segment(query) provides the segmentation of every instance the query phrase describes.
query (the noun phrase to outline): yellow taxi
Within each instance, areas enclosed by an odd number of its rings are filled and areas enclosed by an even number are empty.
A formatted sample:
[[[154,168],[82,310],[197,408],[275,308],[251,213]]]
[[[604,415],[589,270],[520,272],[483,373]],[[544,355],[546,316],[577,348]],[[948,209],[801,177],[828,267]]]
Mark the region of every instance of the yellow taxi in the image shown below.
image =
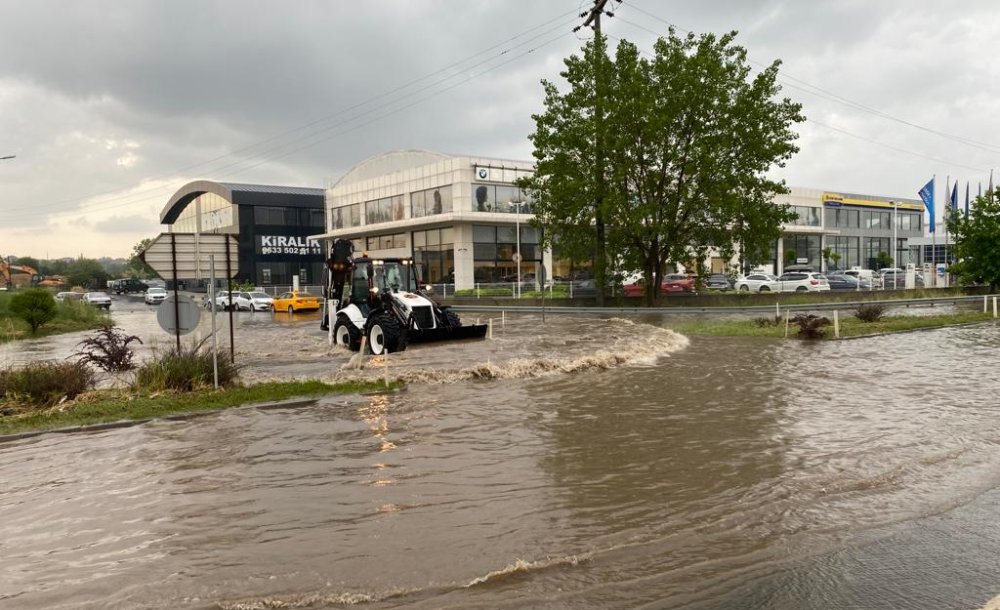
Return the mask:
[[[273,312],[287,311],[290,315],[297,311],[318,310],[322,307],[322,299],[319,297],[304,291],[289,291],[273,298]]]

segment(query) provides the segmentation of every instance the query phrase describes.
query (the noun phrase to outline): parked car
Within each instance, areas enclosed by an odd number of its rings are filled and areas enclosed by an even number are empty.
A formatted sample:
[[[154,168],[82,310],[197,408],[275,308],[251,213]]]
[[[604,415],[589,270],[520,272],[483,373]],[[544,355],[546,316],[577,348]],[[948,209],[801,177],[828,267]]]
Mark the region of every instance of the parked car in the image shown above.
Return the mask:
[[[111,303],[111,298],[104,292],[87,292],[82,296],[82,301],[99,308],[110,309]]]
[[[622,288],[625,296],[629,297],[644,296],[645,288],[644,280],[640,279],[624,284]]]
[[[241,292],[236,300],[238,308],[242,310],[247,310],[252,312],[257,311],[267,311],[273,309],[273,298],[265,292],[253,291],[251,292]]]
[[[776,292],[780,291],[780,285],[777,281],[776,276],[766,273],[752,273],[740,278],[736,281],[734,286],[735,290],[743,292]]]
[[[825,276],[821,274],[813,272],[794,271],[792,272],[787,272],[776,278],[782,292],[830,291],[830,286]]]
[[[661,283],[661,292],[683,292],[694,293],[696,290],[696,276],[692,274],[665,274]]]
[[[851,276],[870,283],[873,288],[881,288],[881,280],[879,275],[870,269],[864,269],[855,267],[842,272],[840,274]]]
[[[322,298],[303,291],[290,291],[273,298],[273,308],[275,312],[280,311],[288,311],[289,314],[299,311],[310,310],[319,310],[322,306]]]
[[[887,269],[880,273],[882,285],[883,289],[901,289],[906,287],[906,272],[902,270],[896,269],[891,270]],[[914,273],[914,287],[923,287],[924,283],[922,275]]]
[[[706,288],[710,290],[714,290],[727,291],[733,289],[733,283],[727,275],[723,274],[710,274],[706,282]]]
[[[660,285],[660,294],[687,292],[691,293],[695,292],[696,278],[694,275],[682,274],[667,274],[663,276]],[[642,278],[637,278],[622,286],[625,296],[643,296],[645,292],[645,280]]]
[[[164,288],[150,287],[145,292],[144,300],[146,304],[157,305],[163,302],[167,298],[167,293]]]
[[[215,309],[226,311],[230,306],[230,295],[229,291],[216,291],[214,302]],[[238,302],[240,292],[232,291],[232,303],[234,310],[239,309]],[[208,295],[205,296],[204,307],[212,309],[213,303]]]
[[[85,293],[75,292],[60,292],[56,294],[55,298],[57,301],[76,300],[81,300]]]
[[[825,274],[831,290],[837,291],[846,290],[871,290],[871,283],[866,280],[860,280],[854,276],[841,273],[828,273]]]
[[[592,278],[588,279],[576,280],[571,283],[572,296],[576,297],[585,297],[596,296],[596,280]]]

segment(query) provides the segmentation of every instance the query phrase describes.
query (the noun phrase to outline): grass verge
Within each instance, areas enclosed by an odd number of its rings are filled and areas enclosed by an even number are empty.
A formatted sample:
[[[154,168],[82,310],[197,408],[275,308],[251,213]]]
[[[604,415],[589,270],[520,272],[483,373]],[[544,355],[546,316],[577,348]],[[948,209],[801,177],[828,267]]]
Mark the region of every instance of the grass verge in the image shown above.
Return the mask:
[[[55,319],[39,327],[37,334],[32,335],[28,324],[11,313],[8,306],[12,293],[0,293],[0,343],[23,339],[35,338],[47,336],[95,329],[105,324],[110,324],[110,316],[106,310],[101,310],[76,300],[68,300],[57,303],[57,314]]]
[[[0,435],[129,420],[139,420],[170,415],[226,409],[246,404],[275,401],[298,397],[312,397],[330,394],[344,394],[398,389],[401,384],[390,382],[389,386],[380,380],[332,384],[316,381],[272,382],[247,386],[240,386],[217,391],[207,390],[192,392],[168,392],[153,394],[138,394],[122,390],[102,390],[85,393],[74,400],[43,411],[35,411],[29,414],[0,417]]]
[[[863,322],[845,310],[840,317],[840,332],[841,338],[867,336],[929,328],[974,323],[993,320],[991,313],[969,312],[923,316],[888,316],[877,322]],[[679,333],[692,336],[752,337],[783,338],[785,333],[784,321],[774,325],[763,325],[754,320],[701,320],[697,321],[671,323],[669,327]],[[789,324],[789,338],[795,338],[798,328],[796,324]],[[827,329],[825,340],[832,340],[834,333],[832,324]],[[833,319],[833,312],[823,312],[826,317]]]

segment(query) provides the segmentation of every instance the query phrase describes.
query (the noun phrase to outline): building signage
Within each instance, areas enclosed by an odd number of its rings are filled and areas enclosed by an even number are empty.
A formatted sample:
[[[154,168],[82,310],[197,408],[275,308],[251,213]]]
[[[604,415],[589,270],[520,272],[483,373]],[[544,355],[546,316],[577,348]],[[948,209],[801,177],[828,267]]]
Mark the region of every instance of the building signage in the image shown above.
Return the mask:
[[[484,181],[490,181],[490,168],[486,167],[477,167],[475,172],[477,180]]]
[[[257,235],[257,253],[263,255],[322,255],[322,247],[318,241],[302,236],[270,235]]]

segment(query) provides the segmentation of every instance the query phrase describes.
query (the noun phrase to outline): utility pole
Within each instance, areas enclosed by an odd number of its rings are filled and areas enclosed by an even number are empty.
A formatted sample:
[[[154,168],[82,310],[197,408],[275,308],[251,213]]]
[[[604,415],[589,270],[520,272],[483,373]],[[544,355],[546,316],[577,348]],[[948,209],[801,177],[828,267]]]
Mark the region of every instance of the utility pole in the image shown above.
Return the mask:
[[[607,284],[607,258],[606,231],[603,208],[606,189],[605,178],[605,157],[603,133],[604,118],[602,64],[605,59],[604,43],[601,31],[601,16],[606,13],[610,18],[614,13],[604,10],[608,0],[593,0],[593,8],[579,16],[586,18],[583,24],[573,29],[574,33],[582,27],[592,27],[595,35],[594,44],[595,108],[595,215],[596,246],[595,263],[595,283],[597,287],[597,307],[603,307],[605,302],[604,290]]]

